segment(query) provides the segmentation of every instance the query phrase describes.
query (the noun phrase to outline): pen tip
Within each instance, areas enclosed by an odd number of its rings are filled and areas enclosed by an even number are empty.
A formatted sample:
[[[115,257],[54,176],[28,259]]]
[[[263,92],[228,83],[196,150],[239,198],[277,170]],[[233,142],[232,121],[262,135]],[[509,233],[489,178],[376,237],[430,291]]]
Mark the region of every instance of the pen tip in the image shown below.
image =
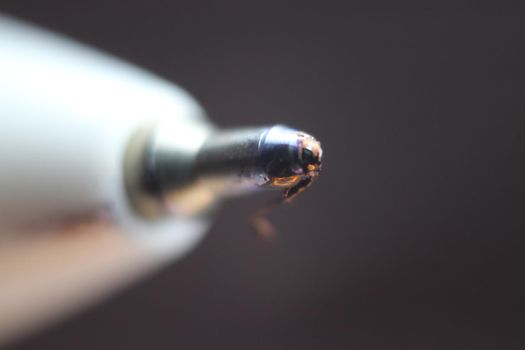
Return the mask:
[[[313,136],[300,132],[298,135],[298,144],[299,156],[301,165],[306,173],[311,172],[319,172],[321,167],[322,155],[322,150],[320,142],[316,140]]]
[[[289,128],[280,126],[276,126],[269,129],[262,141],[262,151],[266,156],[266,173],[268,176],[268,184],[274,187],[280,187],[285,189],[285,199],[289,199],[311,184],[312,181],[318,176],[321,169],[323,152],[320,143],[312,136],[304,132]]]
[[[320,142],[310,135],[301,131],[281,126],[275,126],[267,130],[259,145],[263,161],[266,165],[265,173],[268,178],[266,184],[272,187],[284,189],[280,201],[271,203],[260,209],[252,219],[252,226],[259,235],[266,238],[272,238],[275,234],[275,230],[266,216],[271,209],[279,203],[287,202],[312,184],[313,180],[317,178],[321,170],[323,153]]]

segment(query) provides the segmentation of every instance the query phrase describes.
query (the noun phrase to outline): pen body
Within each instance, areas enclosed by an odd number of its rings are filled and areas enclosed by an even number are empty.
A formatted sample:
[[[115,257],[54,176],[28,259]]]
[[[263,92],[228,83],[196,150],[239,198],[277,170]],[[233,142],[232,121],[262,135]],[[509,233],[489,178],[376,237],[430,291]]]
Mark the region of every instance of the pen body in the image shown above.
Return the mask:
[[[146,72],[100,53],[42,31],[38,31],[9,19],[0,17],[0,164],[0,218],[1,222],[24,223],[42,222],[56,217],[81,216],[89,212],[108,210],[117,215],[123,215],[128,209],[122,181],[122,160],[131,135],[142,127],[165,120],[185,128],[197,123],[206,123],[203,111],[193,99],[181,89]]]
[[[0,286],[0,344],[31,329],[64,315],[132,280],[142,274],[189,251],[201,238],[208,226],[208,218],[165,218],[152,222],[136,214],[129,202],[124,183],[124,158],[133,135],[141,129],[164,123],[183,136],[210,127],[202,108],[182,89],[140,69],[92,49],[8,17],[0,16]]]

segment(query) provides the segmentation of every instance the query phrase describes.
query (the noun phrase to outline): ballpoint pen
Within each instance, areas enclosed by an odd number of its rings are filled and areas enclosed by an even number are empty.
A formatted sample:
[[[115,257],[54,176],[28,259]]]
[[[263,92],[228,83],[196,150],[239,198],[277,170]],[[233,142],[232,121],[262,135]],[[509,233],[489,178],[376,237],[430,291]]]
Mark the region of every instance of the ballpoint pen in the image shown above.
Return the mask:
[[[306,133],[281,125],[258,128],[218,129],[208,119],[199,104],[181,88],[154,75],[95,50],[8,17],[0,15],[0,255],[0,343],[48,320],[64,315],[151,270],[183,255],[194,247],[206,231],[212,218],[212,209],[225,197],[265,190],[281,190],[283,200],[293,197],[318,177],[321,166],[322,152],[318,141]]]

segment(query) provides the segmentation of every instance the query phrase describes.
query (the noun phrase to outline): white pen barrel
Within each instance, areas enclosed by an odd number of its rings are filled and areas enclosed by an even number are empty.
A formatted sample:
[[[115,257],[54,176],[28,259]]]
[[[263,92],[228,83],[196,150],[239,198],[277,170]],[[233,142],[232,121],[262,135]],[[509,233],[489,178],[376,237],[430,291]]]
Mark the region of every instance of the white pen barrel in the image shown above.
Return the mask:
[[[152,121],[164,119],[183,123],[204,117],[201,108],[181,89],[139,69],[94,51],[44,32],[39,32],[8,19],[0,17],[0,167],[0,221],[33,221],[66,214],[77,215],[94,210],[122,205],[122,158],[131,134],[142,125]]]
[[[94,50],[7,17],[0,16],[0,286],[0,342],[102,295],[142,271],[185,253],[203,236],[208,223],[201,219],[168,219],[153,223],[138,217],[128,202],[123,181],[123,159],[131,135],[140,128],[158,121],[188,129],[195,123],[207,124],[203,110],[186,92],[174,85],[142,70]]]

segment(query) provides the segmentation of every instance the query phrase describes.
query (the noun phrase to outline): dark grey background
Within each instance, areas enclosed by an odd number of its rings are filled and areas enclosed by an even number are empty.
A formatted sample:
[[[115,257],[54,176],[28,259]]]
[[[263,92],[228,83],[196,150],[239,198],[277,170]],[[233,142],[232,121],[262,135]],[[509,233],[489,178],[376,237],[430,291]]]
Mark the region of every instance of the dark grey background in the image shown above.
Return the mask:
[[[187,88],[203,104],[218,125],[286,123],[312,133],[322,140],[326,154],[324,172],[318,183],[289,206],[279,208],[270,216],[281,232],[276,242],[268,243],[253,236],[245,220],[266,198],[245,199],[225,204],[207,238],[190,256],[92,309],[18,344],[15,349],[519,349],[525,348],[524,174],[525,50],[525,7],[519,3],[457,3],[398,2],[232,1],[63,1],[3,1],[0,9],[64,33],[139,64]]]

